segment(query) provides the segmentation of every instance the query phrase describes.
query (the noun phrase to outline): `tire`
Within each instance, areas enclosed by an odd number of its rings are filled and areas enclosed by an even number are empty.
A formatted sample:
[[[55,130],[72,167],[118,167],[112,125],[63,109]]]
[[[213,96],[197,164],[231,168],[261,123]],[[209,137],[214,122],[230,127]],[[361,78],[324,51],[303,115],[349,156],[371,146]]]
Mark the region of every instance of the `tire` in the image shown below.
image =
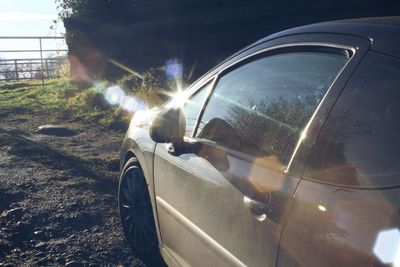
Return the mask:
[[[149,193],[146,181],[144,175],[136,158],[131,158],[125,165],[121,174],[118,191],[118,203],[121,222],[125,236],[125,237],[134,253],[148,266],[166,266],[159,252],[158,241]]]

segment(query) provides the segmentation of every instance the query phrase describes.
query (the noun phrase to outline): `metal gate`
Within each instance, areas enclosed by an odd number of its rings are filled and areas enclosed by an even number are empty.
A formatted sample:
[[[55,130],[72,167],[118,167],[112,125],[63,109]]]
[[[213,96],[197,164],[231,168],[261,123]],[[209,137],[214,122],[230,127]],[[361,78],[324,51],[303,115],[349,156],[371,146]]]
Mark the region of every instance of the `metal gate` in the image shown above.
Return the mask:
[[[63,37],[53,37],[32,36],[28,37],[0,37],[0,40],[7,40],[18,39],[25,40],[29,39],[38,41],[39,49],[17,50],[0,50],[0,53],[4,54],[17,53],[30,53],[35,55],[34,57],[24,58],[25,57],[17,58],[0,58],[0,81],[38,80],[42,80],[44,83],[44,79],[55,78],[59,76],[57,69],[66,59],[66,55],[67,49],[43,49],[43,40],[47,39],[66,39]],[[44,53],[48,53],[50,52],[56,53],[56,56],[45,56]]]

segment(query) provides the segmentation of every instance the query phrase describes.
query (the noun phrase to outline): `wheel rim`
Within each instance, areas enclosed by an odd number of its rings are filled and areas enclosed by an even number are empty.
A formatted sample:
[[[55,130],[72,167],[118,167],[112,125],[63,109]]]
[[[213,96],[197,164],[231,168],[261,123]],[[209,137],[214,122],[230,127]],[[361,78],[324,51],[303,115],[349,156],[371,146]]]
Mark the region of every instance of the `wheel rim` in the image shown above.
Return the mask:
[[[147,186],[139,168],[135,166],[129,168],[125,173],[121,183],[119,195],[119,205],[121,218],[124,231],[128,241],[136,251],[144,253],[150,251],[154,246],[156,240],[156,236],[153,217],[150,200],[148,195]]]

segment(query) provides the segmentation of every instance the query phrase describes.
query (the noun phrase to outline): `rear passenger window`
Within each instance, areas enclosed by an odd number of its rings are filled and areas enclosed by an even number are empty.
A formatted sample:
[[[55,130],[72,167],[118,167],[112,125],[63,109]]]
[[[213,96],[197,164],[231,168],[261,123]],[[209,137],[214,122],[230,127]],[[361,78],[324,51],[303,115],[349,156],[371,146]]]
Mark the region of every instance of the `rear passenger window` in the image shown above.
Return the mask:
[[[396,185],[400,185],[400,60],[376,53],[370,52],[354,75],[335,106],[312,151],[305,177],[339,185],[376,187]]]
[[[283,165],[287,165],[301,132],[317,106],[349,58],[346,53],[318,51],[313,52],[307,51],[302,52],[288,52],[280,54],[274,54],[251,61],[236,68],[220,78],[202,116],[197,133],[197,137],[209,140],[226,147],[254,156],[263,158],[272,156]]]

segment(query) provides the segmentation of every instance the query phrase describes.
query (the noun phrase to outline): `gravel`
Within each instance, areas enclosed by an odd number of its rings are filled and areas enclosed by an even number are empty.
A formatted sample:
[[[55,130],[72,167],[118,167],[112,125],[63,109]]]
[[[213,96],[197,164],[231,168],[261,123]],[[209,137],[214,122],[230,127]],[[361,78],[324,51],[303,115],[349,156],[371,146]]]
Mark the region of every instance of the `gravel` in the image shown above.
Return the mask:
[[[123,133],[109,132],[92,125],[83,124],[76,121],[62,121],[57,118],[19,114],[12,114],[0,120],[0,266],[49,266],[144,266],[134,255],[124,239],[118,215],[117,202],[118,168],[118,159],[117,154],[123,138]],[[46,135],[37,131],[38,127],[44,123],[62,125],[68,129],[73,129],[74,135]]]

